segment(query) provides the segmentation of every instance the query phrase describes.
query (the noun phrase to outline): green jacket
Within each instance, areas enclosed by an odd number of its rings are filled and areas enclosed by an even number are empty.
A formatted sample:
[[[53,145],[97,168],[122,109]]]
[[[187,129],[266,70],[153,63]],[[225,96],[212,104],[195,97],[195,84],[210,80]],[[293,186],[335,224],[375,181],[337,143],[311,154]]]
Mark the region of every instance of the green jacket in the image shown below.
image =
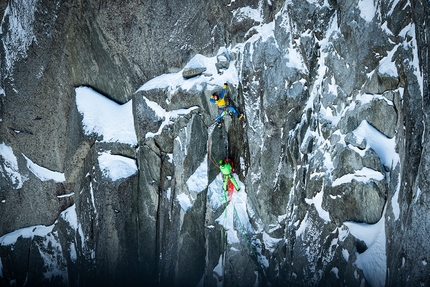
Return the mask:
[[[232,166],[228,163],[224,163],[226,164],[220,165],[221,174],[222,173],[224,175],[229,175],[231,174]]]

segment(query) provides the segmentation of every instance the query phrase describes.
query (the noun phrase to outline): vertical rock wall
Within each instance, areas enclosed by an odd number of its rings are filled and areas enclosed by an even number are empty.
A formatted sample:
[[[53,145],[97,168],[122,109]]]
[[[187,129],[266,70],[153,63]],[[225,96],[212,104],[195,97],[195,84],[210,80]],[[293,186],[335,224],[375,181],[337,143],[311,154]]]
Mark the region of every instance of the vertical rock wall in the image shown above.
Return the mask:
[[[9,1],[2,23],[0,107],[0,180],[0,237],[0,283],[76,286],[190,286],[402,286],[409,283],[428,285],[427,203],[428,143],[428,2],[419,0],[381,1],[292,1],[207,1],[197,5],[192,1],[172,1],[105,3],[58,1]],[[209,94],[221,88],[209,73],[201,75],[208,82],[185,88],[152,88],[135,92],[141,84],[166,72],[177,72],[197,53],[213,57],[220,46],[227,47],[232,57],[231,66],[237,74],[227,93],[245,115],[246,123],[227,118],[225,127],[214,129],[215,108],[208,102]],[[86,134],[82,129],[82,116],[77,109],[74,88],[81,85],[89,86],[118,103],[132,102],[137,145],[106,141],[98,134]],[[216,192],[221,188],[217,160],[228,155],[236,164],[236,174],[243,187],[233,205],[218,204]],[[115,181],[109,178],[99,159],[105,152],[135,161],[138,172]],[[65,174],[64,182],[43,181],[32,173],[27,158],[42,167]],[[200,190],[190,189],[188,180],[200,169],[206,170],[208,183]],[[11,150],[17,160],[16,166],[4,155]],[[230,229],[226,228],[229,209],[233,218]],[[246,218],[237,212],[239,205],[246,210]],[[362,235],[367,232],[375,236],[370,240]],[[360,234],[355,232],[359,227],[368,229]],[[237,237],[236,241],[229,240],[232,231]],[[13,236],[17,236],[15,244],[8,244]],[[155,111],[163,110],[164,118]]]

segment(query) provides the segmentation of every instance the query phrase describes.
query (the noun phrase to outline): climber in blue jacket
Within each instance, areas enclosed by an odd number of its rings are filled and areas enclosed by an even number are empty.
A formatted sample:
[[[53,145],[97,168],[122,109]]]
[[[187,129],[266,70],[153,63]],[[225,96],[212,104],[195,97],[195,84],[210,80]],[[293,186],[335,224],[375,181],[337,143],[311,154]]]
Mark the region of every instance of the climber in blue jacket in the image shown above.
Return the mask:
[[[243,120],[243,114],[239,114],[235,107],[234,106],[229,104],[228,98],[226,97],[226,93],[227,83],[224,83],[223,88],[220,95],[214,94],[211,95],[210,100],[211,103],[215,103],[218,107],[219,115],[218,113],[217,122],[219,127],[223,126],[222,125],[222,119],[225,114],[227,109],[234,113],[239,120]]]

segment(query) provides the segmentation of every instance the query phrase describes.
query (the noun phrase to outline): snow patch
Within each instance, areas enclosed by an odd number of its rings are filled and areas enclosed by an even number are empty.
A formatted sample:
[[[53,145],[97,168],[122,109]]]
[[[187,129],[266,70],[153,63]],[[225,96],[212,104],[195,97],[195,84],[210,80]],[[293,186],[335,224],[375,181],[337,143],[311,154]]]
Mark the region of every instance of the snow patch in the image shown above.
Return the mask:
[[[187,211],[192,207],[192,203],[190,198],[187,194],[183,193],[179,194],[178,194],[176,198],[178,200],[180,207],[181,205],[182,210],[186,212]]]
[[[47,226],[42,225],[32,226],[20,229],[4,235],[0,238],[0,245],[3,246],[15,245],[19,237],[25,238],[29,238],[32,239],[36,236],[42,237],[46,237],[53,230],[54,224],[53,225]]]
[[[40,166],[31,161],[30,159],[23,154],[22,154],[26,160],[27,162],[27,168],[37,177],[42,181],[47,181],[52,180],[58,183],[63,182],[65,181],[65,177],[64,173],[56,172]]]
[[[259,23],[263,22],[260,12],[258,9],[254,9],[248,6],[246,7],[242,7],[238,9],[237,9],[233,12],[233,16],[239,23],[250,18],[254,20]]]
[[[309,199],[305,198],[306,203],[310,205],[314,205],[321,219],[322,219],[326,222],[329,222],[330,220],[329,213],[325,210],[322,207],[322,203],[324,190],[323,190],[318,193],[311,199]]]
[[[355,262],[356,266],[362,270],[367,281],[374,287],[381,287],[385,286],[385,281],[387,266],[386,259],[386,246],[385,223],[385,215],[383,215],[378,223],[372,225],[361,223],[347,222],[343,223],[349,228],[349,232],[355,237],[365,242],[367,250],[360,254],[356,253],[357,258]]]
[[[61,213],[60,215],[62,219],[69,223],[70,227],[74,229],[79,235],[81,239],[80,241],[81,243],[82,248],[84,248],[85,244],[85,240],[83,231],[81,225],[79,224],[77,215],[76,210],[76,205],[74,204],[68,208]],[[75,242],[79,242],[76,239]],[[73,249],[69,251],[73,252]]]
[[[142,85],[136,92],[143,91],[147,91],[155,89],[167,89],[172,95],[178,90],[182,90],[186,92],[192,89],[196,89],[200,91],[204,89],[209,90],[212,88],[217,88],[226,83],[237,86],[239,82],[238,73],[234,64],[234,61],[231,62],[229,68],[225,70],[224,69],[222,74],[219,74],[215,65],[217,62],[217,57],[206,57],[200,54],[196,54],[184,67],[187,68],[205,67],[206,69],[205,74],[187,79],[185,79],[182,75],[183,70],[175,73],[164,74],[154,78]],[[221,47],[220,50],[228,50],[224,47]]]
[[[9,178],[12,183],[12,188],[17,189],[22,188],[24,180],[21,175],[19,171],[17,159],[13,152],[12,148],[4,143],[0,143],[0,157],[4,160],[3,164],[0,164],[0,172],[4,178]]]
[[[6,8],[4,14],[3,19],[8,19],[9,23],[8,30],[2,37],[2,40],[5,53],[6,67],[5,71],[11,71],[15,61],[27,57],[27,50],[32,43],[37,41],[35,36],[34,29],[35,14],[38,0],[15,0],[17,1],[10,2]],[[0,33],[5,32],[0,28],[1,29]]]
[[[102,142],[116,142],[128,144],[133,146],[137,144],[137,139],[134,127],[134,121],[132,109],[132,100],[122,105],[120,105],[100,94],[88,87],[79,87],[75,89],[77,109],[83,117],[82,121],[83,129],[86,135],[90,135],[95,134],[103,137]]]
[[[349,183],[353,180],[355,180],[359,182],[367,183],[373,180],[379,181],[384,179],[384,175],[380,172],[366,167],[364,167],[360,170],[354,172],[356,173],[351,174],[347,174],[335,180],[332,184],[333,187],[341,185],[345,183]]]
[[[151,108],[155,113],[159,119],[163,119],[163,121],[158,130],[156,133],[148,132],[146,135],[146,139],[153,138],[153,137],[161,134],[164,127],[173,123],[174,120],[181,116],[189,114],[192,111],[199,108],[197,106],[186,109],[180,109],[171,111],[167,111],[155,102],[150,100],[143,96],[144,99],[149,108]]]
[[[359,0],[358,3],[358,7],[360,10],[360,16],[367,22],[371,22],[376,14],[376,8],[374,4],[374,0]]]
[[[385,167],[395,167],[399,163],[400,159],[399,155],[395,152],[395,137],[390,139],[376,129],[365,120],[363,120],[359,126],[353,132],[358,142],[366,140],[367,144],[367,148],[372,148],[377,154],[381,160]]]
[[[282,240],[284,239],[280,238],[275,238],[271,237],[265,232],[263,232],[263,240],[266,250],[269,250],[272,254],[275,250],[275,248],[278,243]]]
[[[207,157],[205,157],[203,161],[194,173],[190,177],[186,182],[186,185],[189,190],[194,192],[199,193],[205,189],[208,185],[208,168]]]
[[[99,153],[98,161],[100,169],[105,177],[110,178],[113,182],[122,178],[127,178],[137,173],[138,169],[137,168],[136,161],[133,159],[118,155],[114,155],[110,154],[110,151]]]

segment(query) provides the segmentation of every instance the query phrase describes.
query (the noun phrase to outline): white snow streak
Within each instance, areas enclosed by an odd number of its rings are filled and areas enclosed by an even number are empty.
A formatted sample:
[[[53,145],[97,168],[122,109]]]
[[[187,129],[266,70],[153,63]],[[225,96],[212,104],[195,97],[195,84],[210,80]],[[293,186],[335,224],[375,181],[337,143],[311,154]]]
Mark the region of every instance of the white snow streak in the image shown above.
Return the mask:
[[[310,199],[305,198],[306,203],[310,205],[314,205],[321,219],[322,219],[326,222],[329,222],[330,220],[329,213],[325,210],[322,207],[322,202],[323,198],[324,190],[323,190],[316,194],[314,198]]]
[[[63,182],[65,181],[65,177],[64,173],[57,172],[47,169],[36,164],[23,154],[22,154],[26,160],[27,162],[27,168],[37,177],[42,181],[45,181],[52,180],[59,183],[59,182]]]
[[[208,185],[208,175],[207,177],[208,169],[208,165],[207,158],[206,155],[204,159],[202,162],[195,172],[190,177],[186,182],[186,185],[189,190],[194,192],[199,193],[205,189]]]
[[[13,152],[12,148],[4,143],[0,143],[0,159],[3,159],[3,164],[0,164],[0,172],[4,178],[9,178],[11,181],[13,189],[18,189],[22,188],[24,180],[19,171],[17,159]]]
[[[337,186],[345,183],[349,183],[353,180],[355,180],[359,182],[367,183],[371,181],[372,180],[380,181],[380,180],[384,179],[384,175],[380,172],[366,167],[364,167],[360,170],[356,170],[353,174],[347,174],[333,181],[332,186]]]
[[[171,111],[167,111],[155,102],[151,101],[145,97],[143,97],[148,107],[152,109],[158,117],[159,119],[163,119],[163,121],[158,130],[156,133],[148,132],[146,135],[146,139],[152,138],[157,135],[160,135],[162,132],[164,127],[168,125],[173,123],[174,120],[181,116],[189,114],[192,111],[199,108],[197,106],[186,109],[180,109]]]

